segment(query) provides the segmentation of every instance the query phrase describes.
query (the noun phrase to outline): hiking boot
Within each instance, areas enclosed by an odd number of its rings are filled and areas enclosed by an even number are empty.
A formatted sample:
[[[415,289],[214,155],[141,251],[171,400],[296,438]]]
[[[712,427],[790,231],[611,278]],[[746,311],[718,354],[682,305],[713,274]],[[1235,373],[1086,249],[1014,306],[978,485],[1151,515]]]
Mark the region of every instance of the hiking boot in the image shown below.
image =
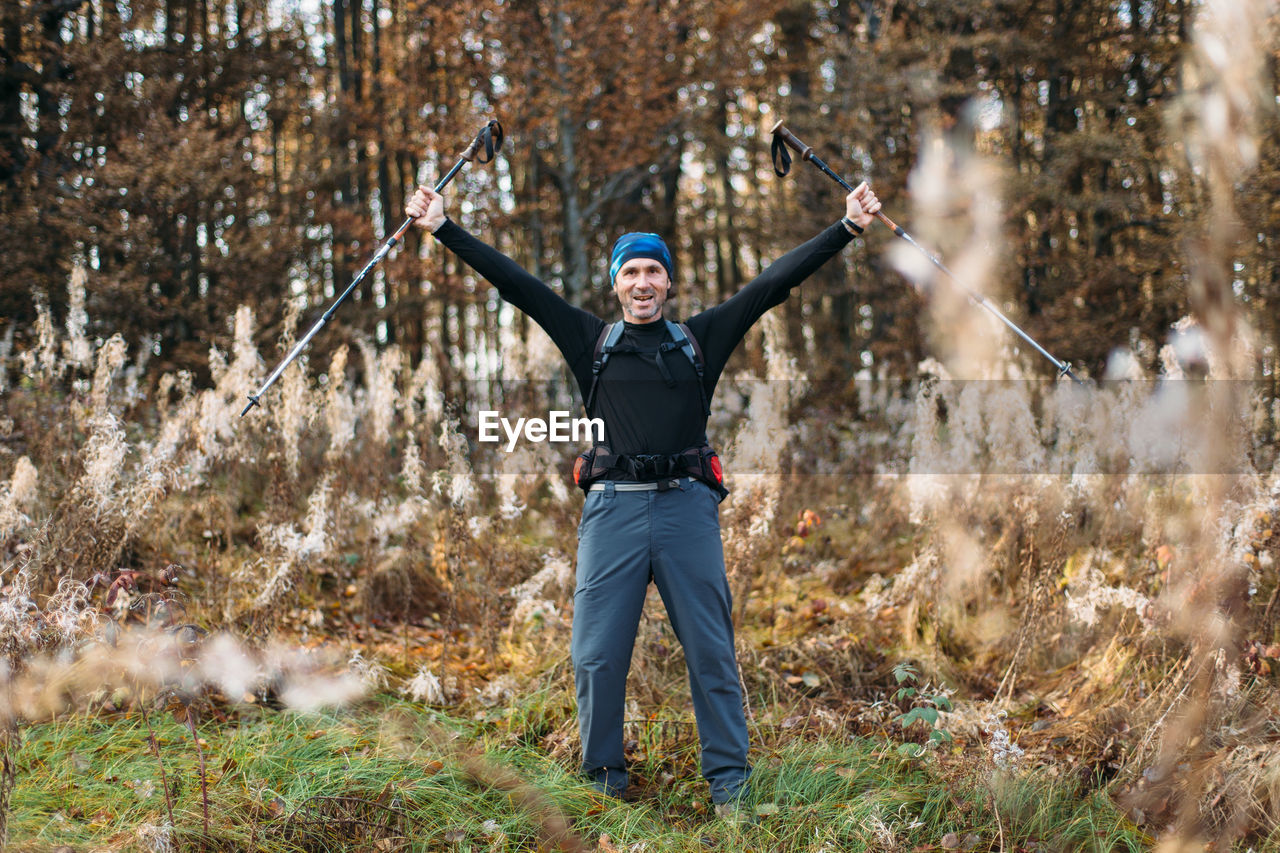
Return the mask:
[[[590,787],[595,795],[604,801],[620,802],[624,801],[624,793],[601,783],[591,783]]]
[[[621,775],[622,786],[618,787],[619,774],[615,773],[611,774],[603,770],[598,776],[585,774],[586,780],[594,791],[601,796],[615,800],[622,801],[628,787],[625,774]]]
[[[732,800],[714,805],[714,813],[718,819],[728,824],[736,826],[748,826],[756,823],[756,818],[753,812],[739,800]]]

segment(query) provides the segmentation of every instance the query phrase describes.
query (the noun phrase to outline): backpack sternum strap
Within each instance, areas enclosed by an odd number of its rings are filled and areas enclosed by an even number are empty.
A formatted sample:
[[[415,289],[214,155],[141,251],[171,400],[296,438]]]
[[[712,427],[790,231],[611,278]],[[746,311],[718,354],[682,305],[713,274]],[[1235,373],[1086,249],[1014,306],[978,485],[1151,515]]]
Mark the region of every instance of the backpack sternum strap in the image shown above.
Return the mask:
[[[700,380],[703,376],[703,362],[701,348],[686,324],[667,320],[666,323],[668,331],[672,338],[672,348],[681,348],[694,367]]]
[[[694,367],[698,380],[697,385],[704,415],[709,417],[711,412],[704,382],[704,361],[701,348],[685,323],[677,323],[669,320],[665,322],[669,333],[672,337],[671,346],[681,348]]]
[[[673,340],[660,344],[656,354],[656,362],[665,382],[672,388],[676,384],[662,358],[663,353],[680,349],[690,361],[698,378],[697,384],[704,414],[710,416],[710,407],[704,383],[704,362],[700,345],[686,324],[665,320],[668,333]],[[592,361],[592,380],[585,404],[587,415],[592,416],[600,376],[613,352],[617,350],[625,327],[623,321],[617,321],[603,328],[597,340]]]

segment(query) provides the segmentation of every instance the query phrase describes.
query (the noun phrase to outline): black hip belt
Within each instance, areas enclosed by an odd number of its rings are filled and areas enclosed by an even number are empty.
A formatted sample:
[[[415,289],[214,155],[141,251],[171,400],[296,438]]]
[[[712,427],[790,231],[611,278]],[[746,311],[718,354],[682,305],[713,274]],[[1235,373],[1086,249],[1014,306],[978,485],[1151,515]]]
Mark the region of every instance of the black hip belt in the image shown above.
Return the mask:
[[[573,475],[575,484],[587,492],[592,485],[606,477],[632,482],[650,482],[688,476],[704,482],[718,493],[722,499],[729,494],[723,483],[723,473],[721,463],[715,451],[708,444],[671,454],[613,454],[606,446],[595,447],[579,456],[574,463]]]

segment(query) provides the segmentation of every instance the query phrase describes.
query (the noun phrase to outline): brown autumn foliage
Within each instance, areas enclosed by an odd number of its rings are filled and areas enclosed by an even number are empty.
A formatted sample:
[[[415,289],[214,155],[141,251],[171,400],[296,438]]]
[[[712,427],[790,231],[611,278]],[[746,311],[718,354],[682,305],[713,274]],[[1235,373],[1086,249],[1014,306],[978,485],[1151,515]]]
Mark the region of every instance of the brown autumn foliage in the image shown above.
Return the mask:
[[[420,178],[443,170],[485,117],[497,116],[508,126],[509,148],[494,170],[465,174],[451,189],[451,211],[579,302],[608,309],[599,282],[609,244],[622,229],[658,229],[674,244],[687,309],[724,297],[770,258],[827,222],[839,211],[839,189],[811,169],[781,183],[767,174],[767,129],[780,115],[839,172],[873,180],[901,221],[909,207],[907,179],[926,139],[937,133],[998,158],[1005,172],[1004,259],[995,295],[1051,351],[1098,375],[1114,347],[1128,346],[1151,368],[1172,323],[1195,306],[1183,249],[1222,222],[1184,132],[1197,115],[1172,109],[1193,96],[1183,74],[1191,11],[1177,0],[1130,5],[1092,0],[1014,5],[975,0],[945,5],[853,3],[585,3],[433,4],[383,0],[321,4],[319,17],[281,13],[264,2],[23,3],[5,6],[0,84],[0,208],[4,213],[1,335],[25,335],[35,317],[33,294],[62,310],[69,271],[81,259],[90,269],[88,301],[96,335],[155,345],[162,365],[203,371],[207,345],[229,339],[223,321],[242,303],[259,307],[264,339],[278,335],[285,300],[305,294],[312,317],[399,221],[403,199]],[[837,376],[870,364],[896,376],[934,349],[918,322],[921,302],[883,258],[889,234],[868,235],[869,252],[823,272],[787,312],[795,344],[805,316],[838,346],[829,369]],[[459,310],[489,299],[448,257],[421,262],[422,237],[413,233],[316,345],[321,354],[364,333],[436,356],[446,374],[458,370]],[[1242,179],[1233,216],[1232,293],[1258,321],[1260,360],[1274,347],[1274,108],[1256,115],[1256,164]],[[948,258],[961,249],[941,233],[934,248]]]

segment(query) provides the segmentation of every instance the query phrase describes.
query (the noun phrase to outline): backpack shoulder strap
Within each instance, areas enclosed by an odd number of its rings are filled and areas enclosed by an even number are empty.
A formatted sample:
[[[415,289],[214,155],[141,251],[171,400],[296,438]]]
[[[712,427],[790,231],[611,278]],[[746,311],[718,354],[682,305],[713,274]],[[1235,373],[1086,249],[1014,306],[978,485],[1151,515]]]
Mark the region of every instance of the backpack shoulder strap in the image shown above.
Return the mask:
[[[699,344],[685,323],[678,323],[667,319],[666,324],[673,343],[677,344],[693,365],[700,378],[703,374],[704,358]]]
[[[585,403],[587,414],[591,415],[600,374],[606,364],[611,353],[621,338],[624,328],[624,321],[617,321],[602,328],[594,349],[592,365],[592,382]]]
[[[697,383],[704,413],[710,415],[710,404],[704,384],[704,359],[700,345],[685,323],[677,323],[667,319],[666,323],[673,344],[679,347],[690,361],[695,369],[698,379]]]
[[[606,326],[601,332],[596,343],[593,356],[592,368],[593,374],[598,375],[606,364],[610,355],[616,347],[624,329],[624,323],[620,320]]]

